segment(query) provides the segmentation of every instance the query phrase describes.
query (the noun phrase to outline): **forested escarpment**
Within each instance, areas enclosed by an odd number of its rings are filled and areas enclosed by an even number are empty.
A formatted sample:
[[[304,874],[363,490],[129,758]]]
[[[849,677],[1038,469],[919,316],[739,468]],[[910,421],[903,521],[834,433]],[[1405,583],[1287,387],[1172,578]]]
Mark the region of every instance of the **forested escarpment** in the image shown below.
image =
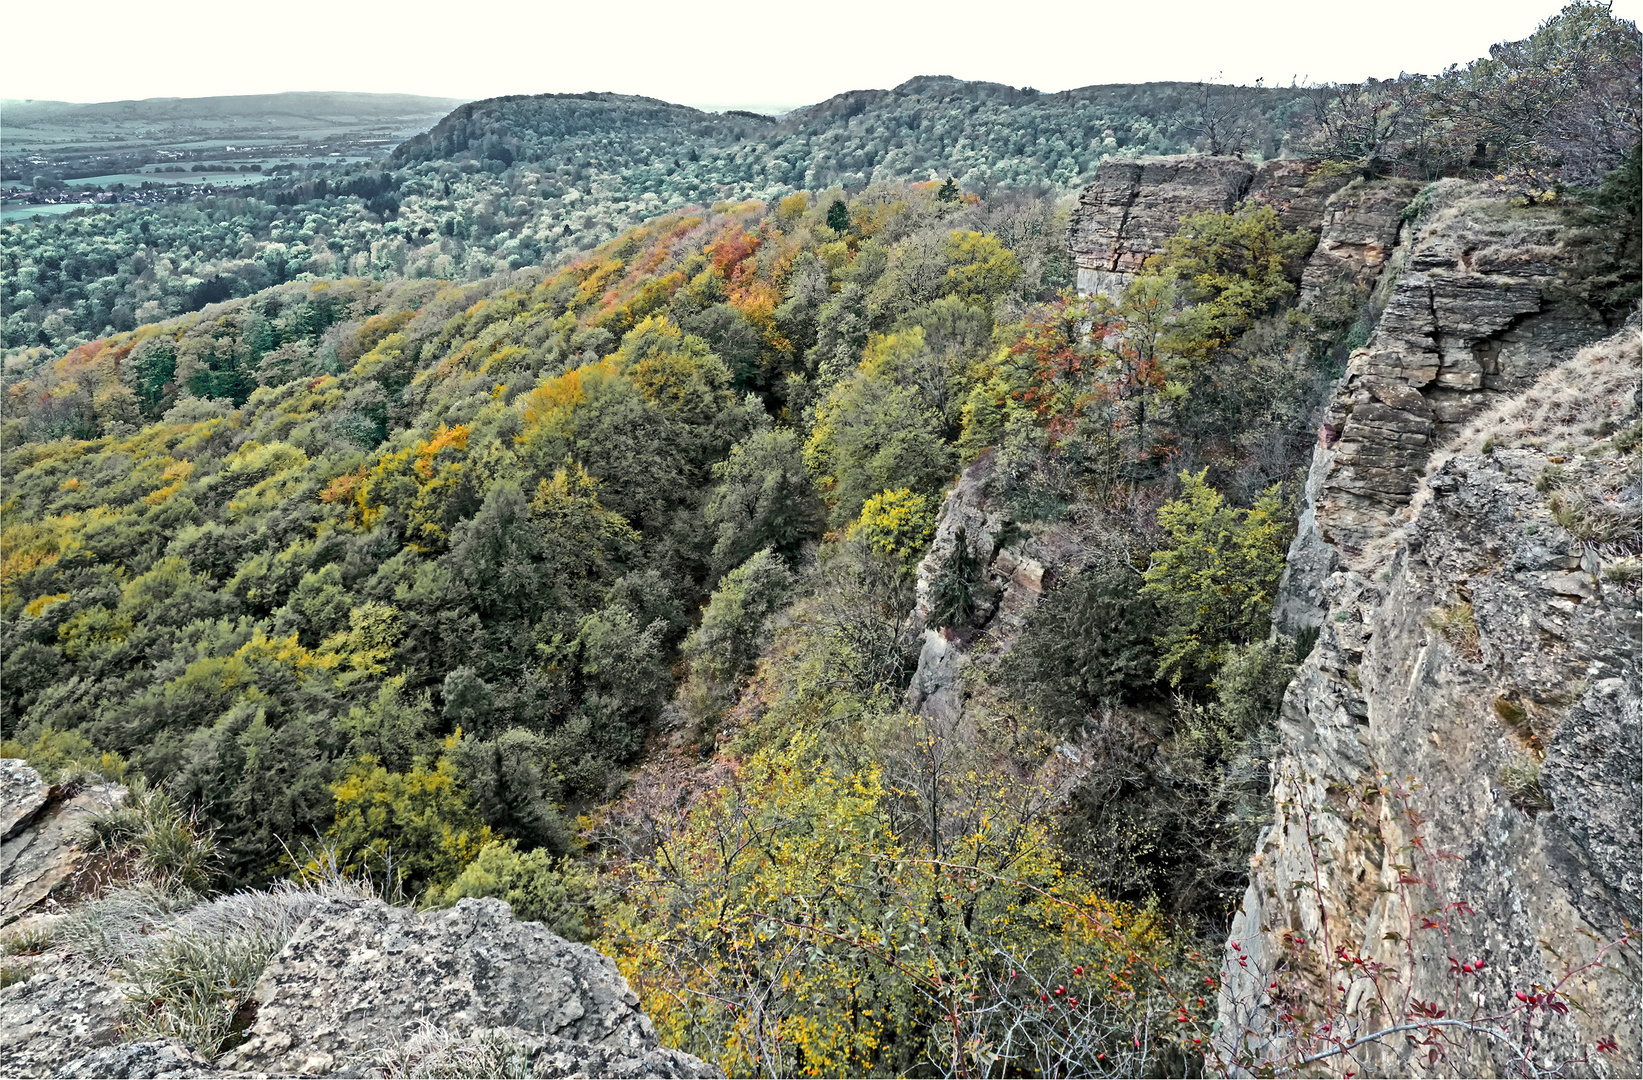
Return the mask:
[[[848,521],[889,478],[934,496],[950,472],[968,366],[991,353],[994,321],[1065,282],[1060,220],[1042,201],[959,207],[929,191],[882,190],[851,205],[790,201],[659,220],[557,274],[469,286],[353,281],[291,286],[74,351],[39,380],[9,387],[9,444],[34,433],[9,459],[6,590],[13,612],[7,728],[28,740],[71,731],[193,791],[231,833],[235,875],[271,873],[287,840],[327,827],[334,815],[329,787],[367,755],[353,782],[451,784],[453,777],[411,764],[459,726],[481,762],[541,761],[494,791],[494,822],[473,821],[474,844],[497,827],[563,848],[572,840],[557,805],[584,806],[607,796],[615,767],[632,760],[671,689],[670,666],[706,585],[766,546],[789,558],[824,526],[804,453],[828,457],[835,517]],[[863,383],[853,359],[872,340],[902,365]],[[836,419],[805,448],[802,427],[772,425],[771,410],[799,419],[808,409]],[[850,411],[856,388],[896,407]],[[835,206],[850,222],[836,232],[824,223]],[[108,543],[69,551],[96,532]]]
[[[768,199],[797,190],[955,177],[970,191],[1049,185],[1063,191],[1087,180],[1105,156],[1189,151],[1201,137],[1206,114],[1250,93],[1251,139],[1274,152],[1302,104],[1299,93],[1174,84],[1094,87],[1055,95],[951,79],[922,78],[889,91],[860,91],[815,105],[781,121],[748,113],[713,114],[652,99],[613,94],[554,95],[494,99],[465,105],[376,167],[320,167],[240,195],[216,195],[191,204],[113,207],[6,227],[4,348],[56,350],[297,278],[349,275],[474,280],[593,247],[630,225],[682,205],[753,197]]]
[[[95,772],[139,784],[138,818],[99,827],[107,864],[180,906],[190,890],[341,875],[430,909],[487,896],[614,957],[664,1041],[739,1075],[1102,1075],[1305,1070],[1307,1054],[1354,1055],[1312,983],[1338,970],[1392,986],[1407,938],[1322,942],[1295,895],[1262,900],[1295,924],[1267,927],[1255,985],[1217,957],[1229,912],[1253,882],[1305,893],[1303,848],[1338,835],[1400,896],[1415,857],[1366,838],[1391,804],[1361,747],[1426,745],[1353,696],[1412,684],[1396,664],[1482,663],[1508,632],[1522,638],[1511,694],[1475,671],[1462,682],[1517,741],[1486,759],[1505,790],[1492,826],[1528,834],[1551,798],[1593,799],[1547,724],[1563,698],[1540,692],[1582,662],[1604,684],[1636,675],[1581,643],[1603,635],[1585,553],[1617,601],[1636,602],[1636,405],[1618,361],[1577,416],[1559,390],[1556,461],[1519,453],[1456,467],[1515,478],[1476,550],[1450,539],[1419,498],[1457,514],[1458,480],[1414,497],[1460,428],[1636,315],[1639,149],[1605,142],[1619,79],[1582,88],[1595,134],[1571,150],[1566,129],[1519,138],[1481,102],[1452,120],[1490,170],[1438,179],[1370,151],[1259,168],[1226,155],[1108,167],[1081,200],[933,181],[842,186],[659,214],[557,267],[524,267],[478,279],[340,277],[289,282],[68,349],[6,385],[0,598],[5,749],[68,784]],[[1409,989],[1350,1014],[1408,1024],[1429,1064],[1498,1034]],[[1510,1037],[1601,1057],[1609,1032],[1571,1038],[1558,995],[1501,974]],[[1289,801],[1272,779],[1312,732],[1330,734],[1351,771]],[[1578,4],[1542,28],[1539,47],[1566,61],[1593,39],[1636,29]],[[1388,583],[1363,580],[1412,516],[1435,571],[1400,555]],[[1070,238],[1110,248],[1099,295],[1075,295]],[[190,1036],[207,1056],[224,1049],[247,990],[213,997],[218,1025]],[[1536,947],[1516,922],[1484,915],[1490,962]],[[1376,598],[1443,585],[1442,609],[1390,618]],[[1602,813],[1583,836],[1603,877],[1625,878]],[[1589,708],[1583,732],[1627,716],[1620,686]],[[192,1000],[186,990],[142,1004],[156,1027]],[[1555,672],[1526,643],[1563,628]],[[1581,187],[1546,182],[1562,164],[1599,174]],[[1396,650],[1363,640],[1369,624],[1396,630]],[[1248,862],[1260,842],[1282,856],[1277,870]],[[1396,812],[1419,838],[1419,804]]]

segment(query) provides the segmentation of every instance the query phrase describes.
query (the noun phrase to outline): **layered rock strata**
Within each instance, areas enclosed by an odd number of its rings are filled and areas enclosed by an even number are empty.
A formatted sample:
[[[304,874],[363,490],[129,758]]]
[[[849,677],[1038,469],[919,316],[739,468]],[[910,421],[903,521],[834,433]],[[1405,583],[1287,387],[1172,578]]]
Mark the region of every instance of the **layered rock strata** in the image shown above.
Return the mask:
[[[1521,1075],[1527,1069],[1600,1076],[1636,1076],[1643,1064],[1639,953],[1635,941],[1614,945],[1639,923],[1643,760],[1637,531],[1643,517],[1636,444],[1639,356],[1636,324],[1543,377],[1528,391],[1477,421],[1412,484],[1411,520],[1391,545],[1333,571],[1321,587],[1327,610],[1317,645],[1285,695],[1274,780],[1275,820],[1252,859],[1250,884],[1232,929],[1221,1007],[1223,1031],[1253,1031],[1255,1044],[1281,1054],[1297,1013],[1324,1023],[1323,1002],[1333,1002],[1333,1031],[1357,1038],[1402,1018],[1380,1005],[1361,967],[1339,968],[1337,950],[1386,966],[1381,982],[1398,1010],[1428,1001],[1451,1017],[1492,1016],[1509,1037],[1445,1028],[1445,1056],[1429,1063],[1399,1036],[1369,1043],[1323,1068],[1369,1075]],[[1530,1011],[1524,998],[1556,987],[1569,1012]]]
[[[1366,347],[1352,354],[1345,379],[1327,407],[1321,432],[1321,478],[1314,509],[1317,533],[1352,561],[1390,534],[1408,505],[1430,456],[1467,421],[1505,396],[1523,391],[1538,375],[1609,332],[1595,313],[1557,297],[1561,277],[1576,256],[1559,242],[1566,225],[1556,213],[1514,209],[1457,183],[1436,192],[1432,209],[1417,229],[1377,327]]]
[[[1226,212],[1245,202],[1274,207],[1285,229],[1301,229],[1317,235],[1325,223],[1329,198],[1354,178],[1351,172],[1332,172],[1311,161],[1279,160],[1256,163],[1233,157],[1181,156],[1163,158],[1109,159],[1099,167],[1095,181],[1083,192],[1069,227],[1068,240],[1077,268],[1077,285],[1080,292],[1118,294],[1149,256],[1159,254],[1184,217],[1209,211]]]

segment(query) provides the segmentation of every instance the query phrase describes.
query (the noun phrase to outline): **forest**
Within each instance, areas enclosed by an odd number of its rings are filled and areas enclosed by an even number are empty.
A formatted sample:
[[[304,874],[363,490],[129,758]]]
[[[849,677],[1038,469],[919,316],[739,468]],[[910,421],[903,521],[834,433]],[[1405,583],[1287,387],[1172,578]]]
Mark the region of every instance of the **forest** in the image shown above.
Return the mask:
[[[162,205],[119,205],[8,225],[1,229],[0,339],[10,372],[96,338],[293,280],[346,276],[470,281],[563,258],[609,240],[624,228],[680,206],[750,198],[769,200],[795,191],[955,177],[971,192],[1042,187],[1063,194],[1088,182],[1102,157],[1189,151],[1200,138],[1206,108],[1255,92],[1260,144],[1275,154],[1302,99],[1295,93],[1175,84],[1094,87],[1054,95],[950,79],[922,78],[890,91],[861,91],[800,110],[781,121],[749,113],[713,114],[646,98],[601,94],[501,98],[465,105],[378,164],[316,165],[236,194]]]
[[[1076,296],[1065,242],[1071,189],[1100,163],[1093,130],[1120,152],[1183,149],[1209,135],[1158,121],[1179,86],[1055,95],[920,79],[888,93],[846,96],[784,119],[696,114],[641,99],[505,99],[463,107],[384,167],[192,206],[90,213],[5,229],[6,333],[0,559],[3,751],[64,782],[100,774],[182,808],[183,855],[143,854],[181,889],[227,890],[341,868],[404,902],[433,908],[484,895],[614,957],[664,1039],[737,1075],[1183,1075],[1203,1069],[1224,922],[1271,804],[1267,772],[1282,691],[1312,643],[1271,634],[1271,611],[1325,394],[1378,315],[1375,295],[1343,278],[1301,310],[1296,290],[1313,235],[1285,231],[1270,207],[1191,215],[1120,296]],[[1506,168],[1509,212],[1563,215],[1590,246],[1589,290],[1617,321],[1636,298],[1639,150],[1602,141],[1636,118],[1637,30],[1597,5],[1578,5],[1443,85],[1472,94],[1440,130],[1399,83],[1259,99],[1274,106],[1216,115],[1213,150],[1259,152],[1293,120],[1359,178]],[[965,544],[927,562],[945,493],[973,465],[1015,535],[1073,535],[1087,556],[968,689],[988,720],[964,726],[908,707],[924,629],[973,642],[999,597]],[[1539,102],[1586,102],[1587,134],[1510,128],[1526,71],[1595,51],[1595,82],[1538,84]],[[236,1002],[195,1036],[212,1050],[226,1037]],[[644,122],[655,145],[611,134]]]

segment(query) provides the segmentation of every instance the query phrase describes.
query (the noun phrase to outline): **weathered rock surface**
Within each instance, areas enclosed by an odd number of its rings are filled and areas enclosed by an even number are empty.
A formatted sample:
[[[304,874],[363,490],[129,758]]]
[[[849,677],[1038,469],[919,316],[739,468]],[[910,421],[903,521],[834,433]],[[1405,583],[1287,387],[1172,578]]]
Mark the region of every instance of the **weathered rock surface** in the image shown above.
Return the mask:
[[[917,568],[915,609],[911,615],[913,626],[923,630],[923,645],[909,692],[910,707],[921,714],[945,721],[956,719],[963,705],[961,670],[968,659],[966,639],[979,638],[995,648],[1008,646],[1047,591],[1081,570],[1089,554],[1073,523],[1035,524],[1027,531],[1014,531],[1002,498],[997,495],[996,457],[991,451],[967,468],[945,498],[930,550]],[[977,588],[978,608],[968,626],[946,628],[927,625],[932,581],[951,557],[960,534],[985,572]]]
[[[1330,194],[1322,210],[1318,243],[1308,260],[1302,275],[1300,301],[1305,306],[1332,282],[1344,280],[1361,287],[1371,286],[1398,242],[1404,211],[1419,192],[1419,184],[1401,179],[1368,180],[1360,178]]]
[[[58,951],[35,958],[23,958],[10,962],[28,964],[33,970],[31,977],[0,990],[0,1077],[41,1077],[58,1075],[66,1063],[89,1051],[115,1044],[126,1000],[125,993],[108,974],[82,958]],[[113,1072],[96,1075],[119,1075]]]
[[[605,1078],[625,1080],[720,1077],[721,1073],[690,1055],[664,1048],[651,1048],[636,1053],[631,1050],[596,1044],[576,1043],[552,1036],[514,1030],[507,1033],[529,1053],[532,1076],[538,1078]]]
[[[377,1054],[409,1043],[427,1024],[458,1038],[499,1030],[524,1051],[538,1077],[714,1077],[722,1075],[702,1060],[659,1046],[654,1030],[613,962],[589,947],[566,942],[536,923],[518,922],[500,900],[465,900],[449,911],[420,914],[373,899],[314,898],[307,917],[261,975],[253,993],[254,1019],[244,1041],[212,1062],[170,1041],[119,1042],[130,1005],[117,971],[106,971],[62,946],[23,961],[35,968],[31,978],[0,990],[0,1076],[217,1077],[235,1076],[370,1075]]]
[[[218,1077],[232,1075],[216,1069],[181,1043],[173,1040],[164,1040],[117,1044],[97,1049],[64,1065],[51,1075],[64,1078],[123,1080],[172,1080],[176,1078]]]
[[[300,928],[266,970],[255,988],[256,1020],[246,1041],[223,1057],[218,1066],[243,1071],[306,1074],[328,1072],[369,1049],[389,1046],[408,1037],[418,1021],[430,1021],[459,1035],[483,1028],[510,1028],[554,1038],[553,1060],[595,1062],[589,1069],[661,1055],[679,1075],[712,1075],[711,1068],[695,1059],[660,1051],[654,1030],[613,962],[589,947],[566,942],[538,924],[515,922],[507,905],[499,900],[463,900],[455,909],[423,915],[374,901],[326,901]]]
[[[33,820],[34,816],[46,805],[49,789],[35,770],[21,759],[0,759],[0,842],[9,841]]]
[[[1306,978],[1314,1003],[1333,997],[1352,1023],[1378,1026],[1366,1008],[1366,981],[1349,982],[1326,962],[1338,947],[1389,965],[1414,997],[1462,1014],[1514,1014],[1520,1038],[1525,1009],[1514,993],[1555,986],[1579,1007],[1563,1015],[1535,1014],[1534,1065],[1543,1070],[1571,1060],[1580,1075],[1631,1076],[1643,1069],[1637,949],[1601,950],[1639,922],[1643,803],[1643,724],[1638,657],[1643,635],[1635,578],[1615,571],[1629,556],[1626,543],[1589,544],[1560,526],[1540,479],[1554,463],[1622,515],[1641,510],[1636,458],[1604,444],[1577,461],[1559,447],[1566,438],[1593,447],[1594,434],[1637,423],[1639,357],[1634,327],[1543,377],[1528,394],[1479,422],[1411,484],[1414,516],[1393,547],[1329,573],[1322,590],[1328,613],[1317,645],[1285,695],[1274,781],[1276,818],[1251,861],[1251,881],[1232,931],[1221,1008],[1224,1030],[1274,1030],[1271,972],[1283,961]],[[1440,1067],[1444,1075],[1521,1075],[1511,1047],[1477,1036],[1459,1040]],[[1366,1075],[1409,1075],[1416,1065],[1397,1041],[1363,1051]],[[1479,972],[1458,975],[1450,960],[1487,962]],[[1448,922],[1447,933],[1421,927],[1428,917]],[[1611,1054],[1596,1049],[1608,1037],[1619,1045]]]
[[[1558,245],[1563,223],[1548,214],[1513,210],[1458,184],[1439,188],[1427,219],[1421,223],[1368,347],[1353,353],[1345,379],[1324,413],[1325,441],[1334,443],[1315,506],[1317,532],[1351,561],[1391,533],[1410,501],[1431,454],[1479,412],[1524,389],[1539,375],[1610,332],[1596,316],[1575,304],[1554,300],[1559,273],[1574,257]]]
[[[82,860],[74,840],[89,817],[123,803],[126,788],[98,783],[74,791],[46,787],[35,770],[15,758],[0,761],[0,823],[4,823],[4,839],[0,841],[0,926],[14,922],[68,880]]]

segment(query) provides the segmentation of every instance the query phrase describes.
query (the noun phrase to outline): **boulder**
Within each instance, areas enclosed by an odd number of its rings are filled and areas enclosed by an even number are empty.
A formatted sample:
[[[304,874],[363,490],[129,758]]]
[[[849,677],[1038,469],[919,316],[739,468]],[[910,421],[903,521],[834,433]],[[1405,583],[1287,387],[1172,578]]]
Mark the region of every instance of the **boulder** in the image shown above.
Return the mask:
[[[427,1022],[460,1036],[485,1029],[514,1029],[541,1037],[557,1075],[598,1075],[619,1064],[639,1076],[649,1059],[674,1071],[657,1075],[715,1075],[706,1063],[660,1050],[654,1029],[612,961],[589,947],[567,942],[535,923],[517,922],[504,901],[466,899],[450,910],[420,914],[375,900],[329,900],[320,904],[264,972],[252,995],[256,1017],[245,1042],[227,1053],[217,1067],[243,1071],[310,1075],[328,1072],[379,1049],[402,1043]]]
[[[91,1051],[116,1044],[126,1001],[125,993],[107,973],[81,957],[58,951],[19,961],[34,969],[30,977],[0,990],[0,1077],[41,1077],[61,1075],[65,1064]],[[78,1075],[125,1075],[112,1072],[79,1073]]]

